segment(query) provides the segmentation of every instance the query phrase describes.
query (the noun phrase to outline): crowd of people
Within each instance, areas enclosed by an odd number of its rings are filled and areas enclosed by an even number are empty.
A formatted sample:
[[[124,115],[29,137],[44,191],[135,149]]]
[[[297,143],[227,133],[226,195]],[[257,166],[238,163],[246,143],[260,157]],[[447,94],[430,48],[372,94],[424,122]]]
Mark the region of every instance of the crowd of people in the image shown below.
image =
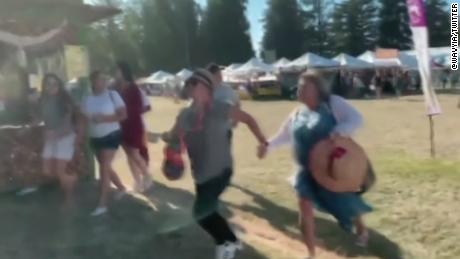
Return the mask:
[[[182,96],[192,102],[178,113],[175,123],[167,134],[181,139],[189,156],[196,192],[193,213],[197,223],[214,239],[216,247],[216,259],[232,259],[243,246],[227,221],[218,211],[220,197],[230,185],[234,172],[234,159],[232,153],[233,129],[239,124],[247,125],[259,144],[256,154],[260,159],[265,159],[268,153],[283,145],[290,145],[294,152],[293,159],[299,167],[294,183],[299,203],[301,231],[311,259],[315,256],[315,228],[313,212],[315,207],[334,216],[344,230],[355,235],[357,244],[365,247],[369,236],[362,216],[373,209],[364,202],[360,192],[335,192],[315,180],[309,167],[309,155],[314,146],[321,141],[338,137],[349,137],[364,124],[360,113],[341,97],[328,93],[320,75],[314,72],[306,72],[300,76],[298,88],[298,99],[301,105],[289,115],[276,135],[267,140],[255,118],[241,108],[237,92],[222,82],[222,74],[219,65],[212,64],[205,69],[196,69],[183,88]],[[91,216],[100,216],[108,212],[112,184],[116,187],[115,198],[119,198],[125,194],[127,189],[118,176],[112,164],[117,151],[121,146],[127,155],[127,161],[135,183],[133,189],[138,192],[142,192],[153,186],[152,175],[150,171],[145,122],[142,117],[150,108],[127,65],[121,61],[117,66],[114,85],[110,88],[106,76],[98,70],[90,74],[91,92],[80,104],[75,103],[65,89],[63,82],[56,75],[48,74],[43,78],[43,90],[40,98],[41,116],[45,126],[43,157],[43,171],[48,177],[57,179],[63,191],[66,203],[71,205],[78,176],[68,172],[68,166],[84,142],[88,138],[99,166],[99,193],[98,204]]]
[[[354,71],[342,71],[338,74],[338,78],[334,87],[334,92],[342,96],[348,97],[361,98],[374,97],[380,99],[385,95],[389,95],[399,97],[408,90],[412,90],[419,91],[421,87],[420,77],[417,75],[411,75],[409,71],[405,71],[398,69],[383,69],[375,71],[375,73],[370,73]]]

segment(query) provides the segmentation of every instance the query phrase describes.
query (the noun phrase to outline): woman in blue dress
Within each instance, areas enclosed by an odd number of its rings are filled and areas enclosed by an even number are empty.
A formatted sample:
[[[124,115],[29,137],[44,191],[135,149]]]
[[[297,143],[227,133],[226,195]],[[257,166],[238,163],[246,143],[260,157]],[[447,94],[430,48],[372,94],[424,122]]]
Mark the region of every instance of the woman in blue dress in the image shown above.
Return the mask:
[[[329,189],[319,185],[313,178],[309,167],[309,155],[314,146],[322,140],[336,136],[351,136],[356,130],[362,126],[362,118],[358,111],[339,96],[329,95],[325,89],[321,77],[315,73],[308,72],[301,75],[298,90],[298,100],[302,105],[290,115],[277,134],[270,141],[268,147],[260,146],[259,155],[264,158],[268,150],[272,150],[286,144],[292,144],[294,151],[295,159],[299,169],[294,181],[294,185],[299,199],[300,220],[301,230],[311,258],[315,257],[315,242],[314,207],[335,217],[342,228],[346,231],[357,235],[357,245],[366,246],[368,238],[368,231],[362,219],[362,215],[372,211],[371,207],[366,204],[358,193],[340,193],[329,191]]]

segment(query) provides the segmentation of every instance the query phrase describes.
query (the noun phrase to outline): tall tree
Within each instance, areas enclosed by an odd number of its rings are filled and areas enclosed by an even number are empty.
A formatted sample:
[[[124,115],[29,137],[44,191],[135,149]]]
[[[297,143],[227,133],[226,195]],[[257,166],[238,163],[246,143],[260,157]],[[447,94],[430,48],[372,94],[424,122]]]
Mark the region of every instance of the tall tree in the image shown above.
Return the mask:
[[[291,59],[299,57],[304,50],[304,42],[306,38],[306,32],[304,26],[304,14],[297,0],[270,0],[268,3],[268,8],[265,14],[264,23],[265,33],[263,39],[263,46],[264,50],[275,50],[277,57],[285,57]]]
[[[448,5],[445,0],[427,0],[426,4],[427,10],[428,21],[430,40],[430,46],[435,47],[449,46],[450,42],[450,23],[448,9]]]
[[[380,17],[378,46],[385,48],[395,48],[403,50],[411,48],[411,33],[409,25],[409,18],[407,9],[406,0],[381,0],[380,4],[381,6],[379,17]]]
[[[116,60],[124,60],[130,63],[135,71],[139,71],[143,66],[141,49],[138,43],[141,37],[141,31],[140,16],[133,2],[123,4],[124,10],[122,14],[84,29],[82,35],[82,42],[88,47],[90,55],[90,61],[93,68],[102,69],[108,69],[113,68]],[[95,3],[110,5],[111,6],[120,7],[123,2],[116,0],[100,0]]]
[[[194,65],[193,56],[196,46],[198,20],[197,13],[197,4],[192,0],[147,0],[143,2],[142,10],[143,28],[143,51],[147,66],[148,71],[153,71],[163,69],[170,71],[175,71],[184,67],[189,67]]]
[[[302,3],[305,10],[305,28],[307,32],[308,37],[305,43],[305,48],[309,51],[324,55],[329,55],[332,53],[333,49],[329,35],[330,25],[331,21],[330,16],[332,9],[334,0],[301,0]]]
[[[377,25],[376,16],[377,8],[373,0],[348,0],[336,6],[334,11],[330,34],[331,38],[333,38],[334,49],[338,52],[344,52],[353,55],[357,55],[367,50],[375,49],[376,37],[376,31]]]
[[[200,31],[200,38],[202,49],[202,58],[201,63],[206,63],[212,61],[222,64],[228,64],[236,62],[242,62],[246,61],[254,55],[249,32],[249,23],[245,14],[246,10],[247,0],[208,0],[203,16]]]

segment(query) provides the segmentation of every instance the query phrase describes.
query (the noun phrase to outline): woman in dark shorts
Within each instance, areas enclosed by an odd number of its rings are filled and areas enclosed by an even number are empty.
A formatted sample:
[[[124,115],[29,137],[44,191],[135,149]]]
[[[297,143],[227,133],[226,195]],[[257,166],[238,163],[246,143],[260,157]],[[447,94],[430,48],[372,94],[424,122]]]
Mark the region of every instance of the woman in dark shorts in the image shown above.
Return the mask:
[[[193,99],[192,104],[180,112],[173,130],[169,134],[171,138],[180,137],[185,143],[191,163],[192,173],[195,181],[196,197],[194,208],[194,216],[200,226],[213,237],[216,245],[216,259],[233,259],[237,250],[242,247],[225,219],[218,212],[219,198],[229,185],[233,174],[233,160],[228,132],[228,124],[229,118],[247,125],[262,146],[267,143],[257,123],[252,116],[229,104],[213,100],[214,81],[211,73],[203,69],[198,69],[187,82],[186,89],[187,95]]]
[[[145,136],[145,129],[142,116],[146,111],[142,93],[138,86],[135,83],[134,78],[127,63],[123,62],[119,62],[117,65],[117,69],[115,77],[116,79],[119,92],[125,104],[127,113],[127,119],[121,122],[122,136],[122,142],[123,148],[127,156],[129,166],[135,182],[133,189],[138,192],[142,192],[150,188],[152,184],[152,178],[148,166],[149,159],[146,139]]]
[[[108,200],[111,181],[123,195],[126,189],[113,169],[112,165],[116,152],[121,144],[122,138],[120,122],[126,119],[126,111],[124,103],[122,99],[117,92],[113,91],[107,89],[107,83],[105,77],[98,71],[91,73],[90,79],[92,86],[92,94],[85,98],[82,104],[82,110],[89,122],[89,132],[91,140],[91,145],[95,153],[99,164],[100,180],[100,195],[98,207],[90,214],[93,216],[99,216],[107,212]]]

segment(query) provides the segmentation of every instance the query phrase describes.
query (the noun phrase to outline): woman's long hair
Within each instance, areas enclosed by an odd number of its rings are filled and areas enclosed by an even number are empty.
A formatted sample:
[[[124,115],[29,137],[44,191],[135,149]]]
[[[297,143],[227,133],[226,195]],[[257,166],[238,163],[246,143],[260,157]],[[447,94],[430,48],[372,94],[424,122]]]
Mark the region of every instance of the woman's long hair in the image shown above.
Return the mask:
[[[72,112],[75,106],[73,100],[68,92],[65,88],[64,82],[55,74],[51,73],[47,73],[44,77],[42,81],[42,91],[41,93],[40,102],[45,102],[51,98],[46,88],[48,87],[47,84],[50,79],[54,79],[57,82],[58,86],[58,91],[57,96],[56,96],[59,102],[59,108],[66,112]]]
[[[130,67],[128,63],[123,61],[119,61],[118,63],[117,61],[117,67],[120,71],[124,80],[132,84],[135,83],[135,80]]]

